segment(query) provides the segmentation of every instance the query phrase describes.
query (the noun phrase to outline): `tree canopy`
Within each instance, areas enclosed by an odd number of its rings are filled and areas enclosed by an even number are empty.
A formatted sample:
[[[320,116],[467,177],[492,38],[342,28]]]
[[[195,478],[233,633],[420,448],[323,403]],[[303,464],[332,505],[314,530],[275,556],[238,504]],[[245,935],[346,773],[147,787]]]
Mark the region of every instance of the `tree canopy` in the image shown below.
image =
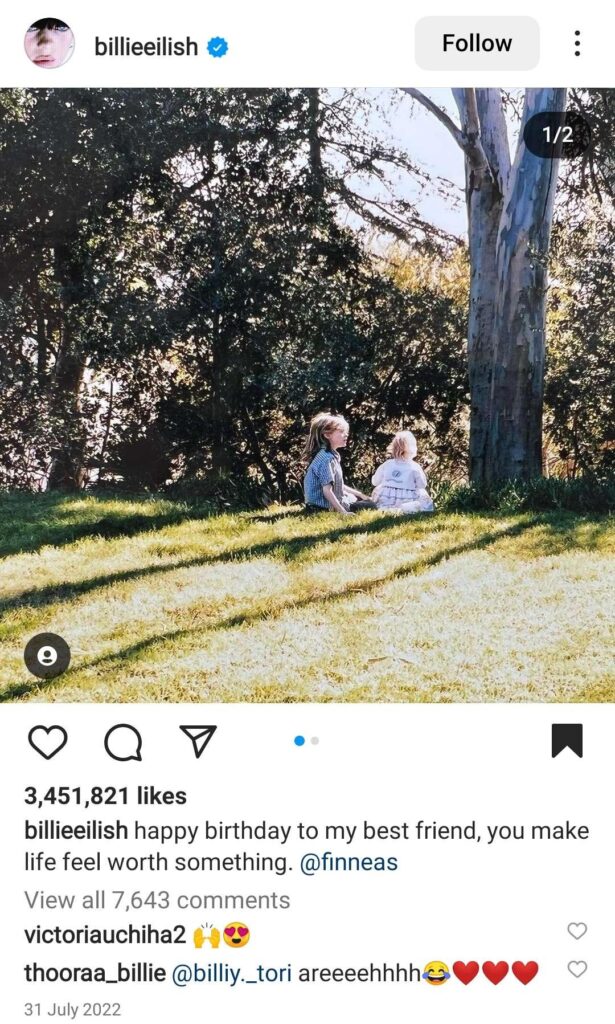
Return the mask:
[[[367,478],[394,430],[407,426],[416,431],[429,469],[453,477],[465,472],[468,417],[468,386],[465,349],[469,269],[467,245],[425,221],[414,203],[393,193],[384,201],[372,186],[400,170],[420,180],[425,173],[409,153],[377,136],[370,122],[370,95],[349,91],[333,96],[318,90],[16,90],[0,92],[0,222],[4,244],[0,258],[0,486],[75,489],[94,482],[154,488],[173,482],[232,500],[258,501],[299,495],[299,454],[307,419],[322,407],[349,417],[353,442],[348,454],[354,472]],[[547,383],[551,437],[563,449],[576,445],[565,423],[564,356]],[[570,288],[596,286],[600,277],[587,274],[556,230],[557,257]],[[551,327],[569,349],[588,321],[563,300]],[[595,234],[586,237],[587,256],[608,255],[602,248],[599,199]],[[599,362],[606,298],[592,321]],[[579,210],[589,199],[578,182],[569,199]]]

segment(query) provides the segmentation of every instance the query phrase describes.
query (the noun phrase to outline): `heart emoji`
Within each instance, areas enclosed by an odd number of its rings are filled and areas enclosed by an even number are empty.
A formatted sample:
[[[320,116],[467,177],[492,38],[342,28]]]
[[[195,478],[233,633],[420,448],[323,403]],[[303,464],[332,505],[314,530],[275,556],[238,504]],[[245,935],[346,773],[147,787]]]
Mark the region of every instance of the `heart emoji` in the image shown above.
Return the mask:
[[[576,978],[579,978],[587,971],[588,967],[587,963],[583,961],[572,961],[567,964],[569,972]]]
[[[517,961],[512,964],[512,973],[520,982],[526,985],[535,977],[538,972],[538,965],[535,961],[530,961],[524,964],[523,962]]]
[[[586,934],[587,930],[587,925],[582,922],[572,922],[568,925],[567,929],[571,936],[576,939],[580,939]]]
[[[60,726],[44,727],[46,726],[36,726],[31,729],[28,735],[28,739],[31,746],[42,756],[48,760],[52,758],[64,747],[67,742],[68,736],[66,730]]]
[[[453,963],[452,968],[454,974],[463,984],[468,985],[477,975],[479,971],[479,964],[475,961],[471,961],[467,963],[458,961]]]
[[[507,974],[509,969],[508,963],[501,961],[496,964],[490,961],[486,961],[482,966],[483,972],[489,981],[490,981],[495,985],[499,984]]]

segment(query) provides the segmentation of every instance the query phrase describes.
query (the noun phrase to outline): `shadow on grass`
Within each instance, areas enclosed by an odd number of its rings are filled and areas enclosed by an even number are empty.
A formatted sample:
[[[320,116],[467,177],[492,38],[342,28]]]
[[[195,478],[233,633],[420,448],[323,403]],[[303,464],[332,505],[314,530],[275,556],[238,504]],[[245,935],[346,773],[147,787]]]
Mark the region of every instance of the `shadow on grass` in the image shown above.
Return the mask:
[[[288,508],[280,509],[279,511],[275,511],[258,514],[249,514],[249,521],[253,523],[275,524],[282,520],[294,520],[298,518],[311,518],[311,513],[308,513],[303,505],[299,505]]]
[[[23,592],[15,597],[0,600],[0,614],[25,606],[39,608],[49,604],[64,603],[74,598],[104,587],[196,567],[263,557],[276,553],[284,560],[291,560],[323,543],[331,543],[344,537],[359,533],[378,533],[396,526],[409,525],[397,516],[383,516],[371,521],[368,513],[359,517],[350,524],[343,518],[343,525],[324,532],[311,533],[289,538],[277,537],[265,542],[226,549],[216,554],[126,570],[111,574],[103,574],[76,582],[53,584]],[[307,521],[313,521],[313,514],[303,514]]]
[[[488,547],[504,538],[519,536],[544,521],[544,515],[537,515],[523,520],[503,529],[489,531],[470,541],[440,550],[428,557],[407,563],[388,573],[362,582],[331,589],[316,598],[312,596],[295,601],[281,601],[277,607],[266,612],[250,611],[240,612],[205,627],[181,629],[145,638],[117,652],[95,658],[70,670],[56,681],[66,682],[73,673],[102,665],[131,660],[154,647],[192,637],[253,624],[270,619],[277,619],[287,611],[295,611],[318,604],[342,601],[357,593],[369,594],[392,581],[426,571],[451,558]],[[10,701],[47,688],[55,684],[56,679],[44,682],[36,681],[12,685],[0,695],[0,703]],[[399,518],[393,520],[381,519],[370,525],[382,529],[395,523],[399,524]],[[355,529],[364,531],[367,523],[357,523]],[[348,527],[332,531],[336,534],[348,532]],[[305,545],[305,538],[295,538]]]
[[[60,495],[56,496],[11,495],[0,498],[0,558],[37,551],[44,546],[63,547],[87,537],[103,538],[130,537],[143,532],[161,529],[187,521],[207,519],[217,514],[213,507],[185,505],[149,513],[122,512],[118,510],[104,512],[104,501],[122,501],[117,497],[100,498],[102,515],[77,519],[75,505],[86,500],[90,503],[89,513],[94,512],[96,499],[89,495],[76,499]],[[123,498],[129,504],[147,501],[143,496]]]
[[[521,556],[528,559],[540,557],[556,556],[572,550],[599,551],[603,548],[603,541],[612,530],[615,520],[610,516],[580,516],[575,513],[558,511],[539,513],[543,519],[543,529],[537,529],[525,538],[520,551]]]
[[[227,548],[215,554],[102,574],[79,581],[36,587],[9,598],[0,599],[0,615],[25,607],[36,609],[52,604],[59,604],[107,587],[198,567],[265,557],[274,554],[283,560],[291,561],[305,552],[356,534],[376,534],[398,527],[401,531],[412,523],[427,523],[437,529],[439,520],[432,516],[420,516],[411,520],[395,515],[374,517],[369,513],[363,513],[350,523],[345,518],[340,525],[324,532],[308,533],[288,538],[276,537],[259,543]],[[608,518],[579,519],[574,513],[543,512],[522,520],[523,532],[527,530],[525,523],[530,522],[533,531],[525,540],[520,556],[528,558],[559,554],[572,549],[594,550],[600,547],[600,539],[610,526]],[[277,522],[284,519],[303,519],[308,523],[314,521],[314,513],[308,513],[301,507],[296,512],[246,517],[246,523]],[[153,516],[143,529],[161,528],[194,517],[187,514],[180,518],[160,516],[153,521]],[[488,516],[483,512],[479,518],[511,518],[498,512]],[[129,536],[141,531],[136,526],[133,531],[118,530],[118,534]],[[16,624],[13,628],[0,633],[5,638],[21,628]],[[509,536],[505,531],[499,537]]]

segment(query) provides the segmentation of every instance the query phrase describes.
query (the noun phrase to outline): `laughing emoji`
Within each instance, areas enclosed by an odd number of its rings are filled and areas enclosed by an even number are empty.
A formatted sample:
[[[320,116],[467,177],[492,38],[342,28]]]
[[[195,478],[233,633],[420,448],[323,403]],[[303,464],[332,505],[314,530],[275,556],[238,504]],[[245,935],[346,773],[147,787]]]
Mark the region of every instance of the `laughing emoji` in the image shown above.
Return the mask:
[[[446,982],[451,976],[447,965],[440,961],[432,961],[427,964],[422,975],[423,980],[427,981],[430,985],[440,986]]]

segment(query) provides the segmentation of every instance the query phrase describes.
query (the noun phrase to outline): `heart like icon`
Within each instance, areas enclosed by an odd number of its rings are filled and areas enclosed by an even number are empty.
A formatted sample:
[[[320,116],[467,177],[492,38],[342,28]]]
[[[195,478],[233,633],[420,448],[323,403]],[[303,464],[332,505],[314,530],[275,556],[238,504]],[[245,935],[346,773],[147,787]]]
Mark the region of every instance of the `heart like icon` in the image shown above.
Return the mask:
[[[568,970],[575,978],[579,978],[587,971],[588,967],[587,963],[583,961],[572,961],[568,963]]]
[[[68,737],[66,730],[60,726],[55,726],[47,727],[40,725],[32,728],[28,735],[28,740],[31,746],[42,756],[48,760],[52,758],[66,745]]]
[[[571,936],[576,939],[580,939],[586,934],[587,930],[587,925],[583,922],[572,922],[568,925],[567,929]]]
[[[538,972],[538,964],[532,960],[526,963],[517,961],[512,964],[512,973],[519,981],[526,985],[535,977]]]
[[[483,972],[489,981],[490,981],[495,985],[499,984],[508,973],[509,967],[507,962],[501,961],[496,964],[490,961],[486,961],[482,966]]]
[[[466,963],[459,961],[453,963],[452,968],[454,974],[463,984],[468,985],[478,975],[479,969],[479,965],[477,961],[471,961]]]

